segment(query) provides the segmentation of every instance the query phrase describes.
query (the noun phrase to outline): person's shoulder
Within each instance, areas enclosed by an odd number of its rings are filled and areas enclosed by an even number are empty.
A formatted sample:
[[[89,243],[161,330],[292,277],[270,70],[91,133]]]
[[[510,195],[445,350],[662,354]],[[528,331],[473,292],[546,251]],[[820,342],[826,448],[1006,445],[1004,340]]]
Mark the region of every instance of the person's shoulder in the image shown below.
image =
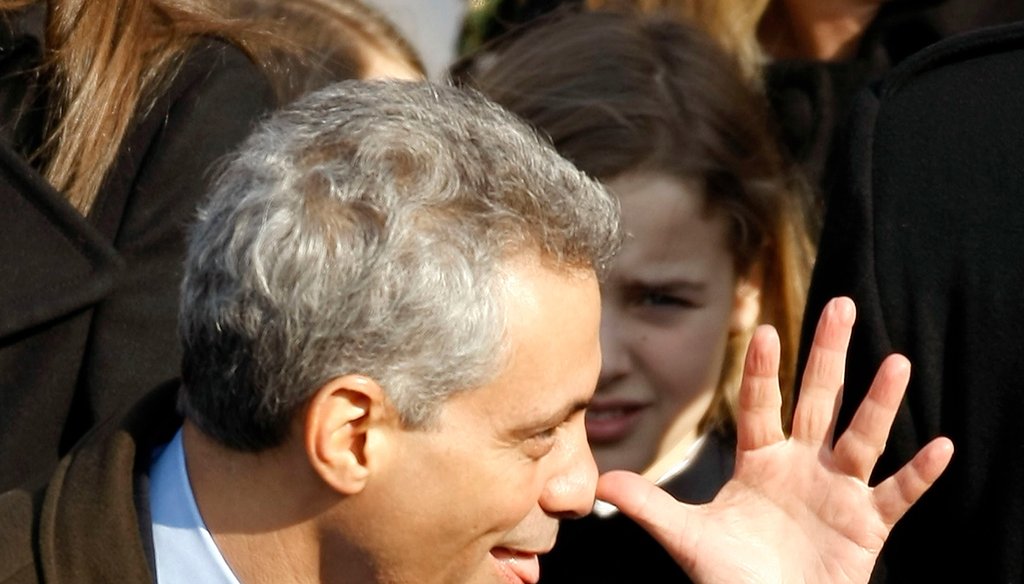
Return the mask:
[[[132,406],[95,427],[63,460],[39,491],[17,490],[0,495],[0,584],[28,584],[45,580],[64,582],[152,582],[146,491],[151,454],[156,447],[167,442],[180,426],[181,420],[176,411],[177,381],[169,381],[148,393]]]
[[[235,43],[225,39],[208,36],[203,36],[196,39],[183,54],[183,66],[205,72],[240,69],[250,71],[258,71],[259,67],[250,55]]]
[[[262,68],[251,56],[235,44],[226,40],[212,37],[200,37],[182,55],[166,97],[175,98],[186,92],[217,86],[232,89],[240,98],[255,92],[254,97],[270,105],[273,100],[270,84]]]
[[[21,490],[14,490],[0,495],[0,584],[26,584],[39,582],[33,536],[40,508],[40,498],[39,494]]]
[[[924,79],[936,74],[952,73],[957,74],[965,73],[976,80],[978,67],[1002,67],[1006,65],[998,57],[1002,55],[1019,55],[1024,49],[1024,21],[975,30],[952,36],[935,43],[909,57],[890,72],[883,81],[875,87],[875,93],[883,99],[915,88]]]

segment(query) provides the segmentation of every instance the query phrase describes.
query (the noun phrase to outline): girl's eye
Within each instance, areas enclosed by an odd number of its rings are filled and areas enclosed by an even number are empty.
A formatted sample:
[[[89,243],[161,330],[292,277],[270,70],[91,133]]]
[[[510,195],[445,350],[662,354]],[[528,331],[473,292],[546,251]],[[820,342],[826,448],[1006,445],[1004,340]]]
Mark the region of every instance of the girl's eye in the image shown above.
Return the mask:
[[[649,291],[644,294],[641,300],[643,305],[656,306],[676,306],[689,304],[681,298],[668,294],[655,291]]]
[[[687,297],[670,293],[656,289],[641,289],[634,292],[634,303],[639,306],[644,307],[688,308],[696,305],[692,300]]]

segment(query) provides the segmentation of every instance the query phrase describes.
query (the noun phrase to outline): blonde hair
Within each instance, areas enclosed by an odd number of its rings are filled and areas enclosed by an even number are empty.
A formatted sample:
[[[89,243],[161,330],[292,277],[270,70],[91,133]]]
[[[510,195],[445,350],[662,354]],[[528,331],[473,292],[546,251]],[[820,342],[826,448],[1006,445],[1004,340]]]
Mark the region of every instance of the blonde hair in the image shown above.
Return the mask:
[[[815,249],[806,227],[801,208],[794,199],[783,204],[783,209],[770,219],[771,223],[765,227],[770,235],[753,260],[754,268],[764,271],[760,276],[760,324],[772,324],[778,331],[781,347],[779,380],[783,398],[783,425],[788,429],[791,421],[801,327]],[[733,431],[739,408],[739,388],[745,354],[754,330],[730,336],[719,385],[706,414],[701,423],[701,428],[721,428]],[[798,182],[782,189],[783,196],[795,198],[808,188]]]
[[[41,164],[44,177],[83,214],[88,214],[108,172],[116,158],[133,119],[148,108],[166,82],[172,77],[179,59],[197,38],[209,35],[232,41],[242,48],[250,46],[243,28],[214,9],[215,2],[203,0],[47,0],[44,69],[50,82],[46,127],[41,149],[33,155]],[[0,0],[0,10],[13,11],[34,3],[28,0]]]

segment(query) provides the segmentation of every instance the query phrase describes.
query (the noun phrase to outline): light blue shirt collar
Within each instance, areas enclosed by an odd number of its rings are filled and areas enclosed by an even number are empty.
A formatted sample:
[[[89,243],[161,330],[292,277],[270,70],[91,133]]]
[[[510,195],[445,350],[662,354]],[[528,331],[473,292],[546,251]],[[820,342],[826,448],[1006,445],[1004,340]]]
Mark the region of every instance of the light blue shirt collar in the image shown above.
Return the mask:
[[[156,568],[156,577],[158,584],[240,584],[218,549],[199,512],[189,480],[182,442],[182,432],[180,428],[170,443],[160,452],[156,453],[151,469],[149,494]]]

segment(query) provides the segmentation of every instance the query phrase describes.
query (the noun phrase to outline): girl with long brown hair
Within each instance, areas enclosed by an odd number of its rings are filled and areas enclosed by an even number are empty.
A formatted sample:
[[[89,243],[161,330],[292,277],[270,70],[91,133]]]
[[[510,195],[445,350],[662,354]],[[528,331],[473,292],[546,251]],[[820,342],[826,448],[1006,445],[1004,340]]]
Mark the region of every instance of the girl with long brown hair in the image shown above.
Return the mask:
[[[621,13],[567,13],[556,15],[515,33],[457,69],[458,77],[533,124],[551,140],[560,153],[606,185],[619,199],[627,240],[602,283],[602,373],[587,415],[587,431],[599,470],[628,469],[658,478],[668,472],[680,472],[666,486],[676,497],[693,502],[709,500],[731,475],[738,393],[738,366],[755,325],[768,322],[778,329],[782,345],[782,385],[786,401],[792,390],[799,331],[813,249],[805,229],[803,181],[782,155],[762,96],[745,78],[736,62],[703,33],[668,19]],[[683,573],[638,527],[618,517],[608,522],[593,518],[568,523],[544,569],[551,581],[631,581],[639,563],[675,582]],[[690,459],[688,469],[672,468],[680,456]]]

